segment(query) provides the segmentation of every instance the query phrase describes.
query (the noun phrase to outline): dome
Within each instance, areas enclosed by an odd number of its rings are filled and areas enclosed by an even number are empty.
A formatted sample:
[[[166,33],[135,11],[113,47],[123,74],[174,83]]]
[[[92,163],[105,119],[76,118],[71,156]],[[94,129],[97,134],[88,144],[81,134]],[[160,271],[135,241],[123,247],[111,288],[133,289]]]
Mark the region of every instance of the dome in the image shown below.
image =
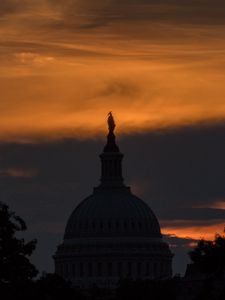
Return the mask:
[[[55,272],[67,280],[71,281],[74,286],[78,286],[84,288],[89,288],[93,286],[108,288],[115,288],[120,280],[125,278],[146,280],[147,279],[157,279],[170,278],[172,274],[172,254],[167,243],[163,241],[158,221],[152,210],[143,200],[132,194],[131,189],[124,184],[122,173],[122,163],[123,155],[120,151],[116,143],[114,134],[115,124],[111,112],[108,119],[109,131],[106,145],[100,157],[101,161],[101,174],[100,185],[94,189],[93,193],[79,204],[74,210],[68,220],[65,231],[63,242],[58,247],[54,256],[55,262]]]
[[[80,203],[70,217],[66,227],[64,239],[71,239],[79,237],[104,237],[121,236],[138,237],[142,236],[151,237],[161,237],[160,229],[158,221],[151,209],[145,202],[131,193],[129,188],[119,188],[115,190],[112,189],[104,191],[98,189],[90,196]]]

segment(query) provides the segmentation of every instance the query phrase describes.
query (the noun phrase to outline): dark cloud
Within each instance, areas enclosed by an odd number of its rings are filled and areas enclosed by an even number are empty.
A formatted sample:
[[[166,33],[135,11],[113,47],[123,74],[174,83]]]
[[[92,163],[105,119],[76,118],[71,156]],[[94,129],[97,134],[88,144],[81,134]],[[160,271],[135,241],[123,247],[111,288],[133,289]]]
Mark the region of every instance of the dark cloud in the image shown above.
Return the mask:
[[[36,4],[40,4],[41,0],[36,0],[32,1],[26,0],[1,0],[0,7],[0,16],[6,16],[15,14],[27,11],[29,8],[33,8]]]
[[[18,8],[21,6],[18,5],[18,1],[12,0],[3,0],[1,1],[0,10],[0,16],[12,13],[18,12]]]
[[[131,184],[135,193],[142,197],[153,209],[164,225],[170,225],[175,228],[187,226],[187,220],[194,226],[212,224],[225,219],[224,210],[210,208],[216,201],[225,199],[225,138],[225,126],[223,123],[211,126],[197,126],[175,130],[170,130],[143,134],[118,137],[120,147],[125,156],[124,167],[126,182]],[[59,241],[62,236],[66,221],[74,207],[85,197],[92,192],[92,187],[98,185],[100,174],[100,163],[98,155],[103,148],[104,140],[63,140],[56,142],[37,144],[12,144],[2,143],[0,147],[1,179],[0,188],[1,200],[6,201],[10,207],[27,220],[29,229],[29,237],[37,237],[40,241],[41,252],[35,256],[36,261],[40,261],[44,247],[53,253],[56,246],[52,241]],[[34,176],[12,176],[3,170],[32,170]],[[183,258],[182,271],[184,268],[186,248],[179,244],[178,249],[184,249],[178,256]],[[43,259],[50,268],[51,258],[43,255]],[[47,231],[50,236],[49,243],[45,237]],[[178,264],[175,258],[175,269],[179,271]],[[183,220],[177,225],[173,222],[177,220]],[[41,244],[44,239],[45,244]]]
[[[58,6],[65,17],[64,20],[71,25],[76,25],[81,28],[88,29],[104,26],[109,26],[121,20],[126,28],[126,22],[147,21],[151,23],[157,22],[161,23],[168,22],[183,24],[200,24],[205,25],[214,24],[224,24],[225,4],[223,0],[208,0],[204,1],[200,0],[194,0],[190,1],[186,0],[181,1],[175,0],[163,0],[159,1],[153,0],[104,0],[92,1],[88,0],[76,1],[67,0],[62,2],[57,2]],[[56,5],[55,1],[50,1],[53,7]],[[76,23],[76,17],[80,22]]]
[[[188,127],[181,129],[168,131],[164,132],[162,131],[157,134],[139,136],[132,140],[130,146],[132,150],[137,143],[139,146],[136,153],[136,157],[141,157],[141,161],[137,164],[133,180],[144,182],[144,189],[147,190],[155,205],[158,200],[154,202],[154,195],[158,195],[157,197],[162,205],[163,198],[169,199],[176,205],[183,207],[191,207],[197,204],[206,203],[210,204],[216,199],[224,199],[225,193],[225,188],[224,184],[225,176],[225,161],[224,157],[225,145],[224,141],[225,131],[225,127],[222,123],[221,125]],[[132,161],[136,160],[131,152],[127,151],[129,154],[128,160]],[[144,179],[148,175],[149,179],[147,183]],[[164,204],[170,206],[168,202]]]
[[[1,0],[0,15],[14,14],[24,12],[29,13],[26,17],[28,22],[30,14],[30,21],[33,20],[32,26],[35,26],[35,22],[39,23],[37,19],[33,16],[34,12],[41,9],[45,12],[47,10],[53,14],[57,14],[57,18],[51,18],[50,13],[47,19],[43,21],[43,15],[39,15],[43,24],[40,26],[49,26],[56,29],[80,29],[89,30],[99,27],[107,27],[112,30],[115,23],[122,22],[124,26],[120,27],[122,33],[127,27],[127,22],[133,22],[133,23],[146,21],[150,24],[159,23],[165,23],[197,25],[209,25],[224,24],[225,4],[223,0],[181,0],[127,0],[67,0],[63,1],[47,0],[40,0],[30,1],[24,0],[20,1],[14,0]],[[146,27],[148,32],[150,28]]]
[[[218,42],[223,35],[218,34],[219,26],[225,24],[225,0],[71,0],[1,0],[0,7],[1,36],[0,47],[1,63],[7,67],[0,74],[17,76],[22,73],[17,69],[11,71],[8,65],[30,65],[42,55],[52,58],[66,57],[105,58],[104,49],[105,43],[111,45],[107,51],[107,58],[117,48],[117,55],[127,59],[129,50],[135,50],[136,58],[162,60],[166,57],[186,64],[190,70],[193,60],[199,71],[199,61],[204,57],[204,68],[209,67],[208,63],[212,60],[217,71],[223,67],[224,46]],[[164,131],[123,136],[120,142],[121,150],[125,153],[124,170],[126,182],[133,186],[133,191],[143,198],[153,209],[163,225],[175,228],[213,224],[225,220],[224,209],[212,208],[217,201],[225,201],[225,124],[218,124],[211,126],[196,126]],[[28,236],[39,240],[38,248],[34,258],[40,268],[52,268],[51,256],[60,240],[68,217],[76,205],[92,191],[92,187],[98,184],[100,175],[100,164],[98,156],[103,147],[104,140],[82,141],[69,139],[56,142],[30,144],[0,143],[0,198],[27,221],[29,230]],[[123,65],[111,70],[112,64],[105,65],[113,75],[113,80],[107,80],[105,74],[99,75],[96,71],[100,65],[98,61],[93,67],[90,81],[85,81],[85,93],[90,88],[95,76],[104,83],[91,96],[83,97],[78,102],[79,95],[72,96],[72,103],[66,101],[66,93],[81,83],[70,76],[66,77],[60,68],[60,78],[56,83],[55,76],[51,83],[47,82],[47,77],[28,74],[29,81],[1,78],[1,91],[3,95],[0,106],[5,116],[7,112],[13,117],[12,111],[25,110],[23,117],[29,115],[29,104],[33,103],[32,112],[37,112],[40,101],[50,105],[49,111],[44,104],[39,110],[50,114],[57,102],[55,94],[48,94],[42,89],[46,85],[55,91],[70,112],[90,108],[93,101],[95,112],[101,105],[98,96],[109,102],[109,97],[117,97],[128,113],[134,97],[138,99],[137,113],[151,102],[154,97],[163,95],[162,105],[155,111],[171,107],[171,99],[178,98],[185,105],[185,99],[173,93],[179,84],[171,71],[160,77],[153,65],[152,73],[129,74],[129,81],[117,72],[130,65]],[[202,69],[197,75],[184,77],[184,82],[202,82],[199,88],[206,93],[200,94],[198,90],[190,90],[190,85],[180,86],[181,91],[185,90],[188,98],[204,102],[222,98],[220,88],[223,78],[219,76],[204,78]],[[192,240],[169,236],[169,242],[176,249],[175,270],[180,270],[177,265],[184,264],[184,256]],[[212,53],[207,49],[192,51],[186,50],[182,40],[185,35],[191,37],[191,46],[205,35],[207,43],[211,47],[209,36],[213,36],[216,51]],[[146,51],[132,49],[131,37],[146,39],[149,43]],[[175,35],[175,48],[154,48],[152,41],[156,38],[168,44]],[[141,80],[146,80],[146,86],[152,86],[147,93],[147,101],[141,101],[142,86],[138,83]],[[117,42],[120,34],[123,40],[130,41],[123,50]],[[60,86],[63,79],[72,81],[72,85],[65,84],[66,88],[61,91]],[[40,122],[42,115],[36,119],[31,115],[32,125]],[[167,88],[167,77],[174,83],[171,89]],[[146,45],[140,43],[139,47],[144,49]],[[77,73],[76,64],[71,66]],[[211,89],[206,88],[216,83]],[[187,69],[179,72],[185,74]],[[23,93],[27,88],[29,93]],[[112,106],[112,101],[106,104]],[[146,108],[146,115],[150,112]],[[54,119],[61,119],[58,115]],[[196,28],[201,28],[197,33]],[[37,85],[36,91],[33,84]]]

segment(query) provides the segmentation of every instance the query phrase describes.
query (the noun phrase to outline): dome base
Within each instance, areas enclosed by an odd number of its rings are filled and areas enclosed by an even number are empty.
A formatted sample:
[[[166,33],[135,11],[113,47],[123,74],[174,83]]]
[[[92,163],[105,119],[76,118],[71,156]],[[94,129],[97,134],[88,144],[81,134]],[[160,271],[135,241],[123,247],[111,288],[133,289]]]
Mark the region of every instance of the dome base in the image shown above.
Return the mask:
[[[172,269],[171,267],[172,255],[167,244],[163,242],[161,238],[141,238],[105,239],[85,239],[81,238],[68,241],[59,246],[56,255],[54,256],[56,269],[55,272],[65,279],[71,281],[74,286],[78,286],[82,288],[90,288],[94,285],[103,288],[116,288],[120,280],[127,278],[135,280],[139,279],[143,280],[150,279],[166,279],[172,277]]]

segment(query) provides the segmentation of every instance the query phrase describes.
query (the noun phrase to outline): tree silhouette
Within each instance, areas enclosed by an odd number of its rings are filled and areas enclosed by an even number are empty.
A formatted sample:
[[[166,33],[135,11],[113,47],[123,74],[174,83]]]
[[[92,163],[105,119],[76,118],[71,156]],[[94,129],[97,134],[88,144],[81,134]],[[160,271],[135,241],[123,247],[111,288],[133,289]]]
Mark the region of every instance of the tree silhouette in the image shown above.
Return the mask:
[[[0,286],[14,286],[23,285],[28,282],[37,275],[38,272],[34,266],[30,263],[29,258],[34,250],[36,245],[36,239],[26,243],[24,239],[20,239],[15,235],[19,232],[24,231],[27,229],[25,222],[18,216],[13,212],[9,211],[8,206],[0,202]]]
[[[32,299],[35,300],[45,300],[45,299],[49,300],[74,299],[78,300],[82,300],[85,298],[81,295],[80,291],[72,288],[71,283],[66,281],[58,275],[54,274],[47,273],[42,276],[36,283],[35,290],[36,288],[36,293]]]
[[[189,255],[192,261],[201,272],[206,273],[212,274],[216,276],[221,276],[225,270],[225,236],[222,236],[218,234],[215,237],[214,241],[207,241],[203,239],[199,241],[197,246],[193,250],[189,252]]]
[[[120,282],[120,284],[117,290],[116,296],[115,300],[125,300],[123,299],[135,300],[139,299],[140,300],[164,300],[166,299],[171,300],[175,300],[176,298],[176,291],[175,284],[176,284],[175,280],[171,279],[172,280],[141,280],[133,281],[128,279]]]

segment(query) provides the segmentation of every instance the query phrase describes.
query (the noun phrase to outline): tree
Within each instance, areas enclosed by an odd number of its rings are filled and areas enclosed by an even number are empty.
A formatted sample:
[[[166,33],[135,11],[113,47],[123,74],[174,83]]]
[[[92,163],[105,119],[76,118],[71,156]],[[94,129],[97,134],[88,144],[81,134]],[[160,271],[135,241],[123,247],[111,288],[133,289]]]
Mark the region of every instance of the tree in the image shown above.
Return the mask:
[[[201,272],[206,273],[212,274],[218,276],[220,276],[225,270],[225,236],[222,236],[218,234],[215,237],[214,241],[207,241],[203,239],[199,241],[197,245],[193,250],[189,252],[190,257],[192,261]]]
[[[148,299],[157,300],[164,300],[166,299],[171,300],[176,299],[176,287],[175,289],[176,284],[175,280],[171,279],[165,280],[139,280],[135,281],[127,279],[121,281],[116,294],[116,300],[125,300],[123,299],[135,300],[139,299],[140,300],[150,300]]]
[[[38,274],[38,272],[33,264],[30,263],[29,258],[33,252],[35,248],[36,244],[36,239],[26,243],[24,239],[20,239],[15,235],[19,232],[24,231],[27,229],[25,222],[18,216],[13,212],[9,211],[8,206],[0,202],[0,286],[10,286],[23,285],[28,282]]]
[[[85,300],[86,298],[81,294],[80,290],[73,288],[72,287],[71,283],[66,281],[61,277],[56,274],[46,273],[37,280],[35,286],[35,293],[32,297],[33,300],[57,300],[68,299]],[[27,299],[31,299],[29,296]]]

